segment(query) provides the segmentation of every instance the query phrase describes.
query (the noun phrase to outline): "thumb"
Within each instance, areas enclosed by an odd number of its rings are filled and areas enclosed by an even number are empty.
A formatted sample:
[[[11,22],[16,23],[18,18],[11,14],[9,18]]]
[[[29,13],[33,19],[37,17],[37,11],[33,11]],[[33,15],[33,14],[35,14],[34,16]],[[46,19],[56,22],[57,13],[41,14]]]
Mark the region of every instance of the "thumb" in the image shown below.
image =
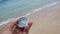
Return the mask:
[[[5,29],[9,29],[8,30],[13,28],[17,23],[17,19],[15,18],[16,19],[12,19],[5,27]]]

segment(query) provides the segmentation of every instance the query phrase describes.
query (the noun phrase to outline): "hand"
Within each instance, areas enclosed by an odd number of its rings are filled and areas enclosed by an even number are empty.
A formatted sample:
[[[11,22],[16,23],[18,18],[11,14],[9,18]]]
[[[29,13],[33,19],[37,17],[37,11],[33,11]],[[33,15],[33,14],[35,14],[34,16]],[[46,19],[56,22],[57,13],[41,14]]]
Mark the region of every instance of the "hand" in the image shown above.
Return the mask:
[[[29,22],[27,26],[25,27],[23,31],[21,31],[21,29],[16,26],[17,22],[17,19],[14,19],[8,23],[4,28],[0,30],[0,34],[28,34],[28,32],[32,24],[32,20],[29,20]]]

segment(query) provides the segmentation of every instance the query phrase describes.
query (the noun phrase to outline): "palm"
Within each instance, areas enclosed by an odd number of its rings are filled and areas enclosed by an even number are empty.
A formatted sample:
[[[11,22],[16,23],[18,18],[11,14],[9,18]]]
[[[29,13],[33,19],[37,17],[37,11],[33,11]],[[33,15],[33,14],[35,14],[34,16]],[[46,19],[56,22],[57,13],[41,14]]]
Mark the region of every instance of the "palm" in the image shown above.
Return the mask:
[[[23,31],[19,28],[16,26],[17,20],[18,19],[15,19],[13,20],[7,25],[2,29],[0,30],[0,34],[28,34],[28,32],[32,24],[32,21],[30,19],[28,24],[23,30]]]

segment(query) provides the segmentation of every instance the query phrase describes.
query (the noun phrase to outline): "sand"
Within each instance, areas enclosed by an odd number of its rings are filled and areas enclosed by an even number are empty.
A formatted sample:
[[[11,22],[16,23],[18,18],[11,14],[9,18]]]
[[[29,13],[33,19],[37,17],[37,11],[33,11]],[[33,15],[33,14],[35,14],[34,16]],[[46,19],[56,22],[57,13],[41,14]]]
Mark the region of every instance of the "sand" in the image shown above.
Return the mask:
[[[33,24],[29,32],[29,34],[60,34],[60,5],[58,4],[50,7],[48,7],[43,9],[38,11],[39,12],[36,12],[28,16],[29,19],[30,17],[33,21]]]

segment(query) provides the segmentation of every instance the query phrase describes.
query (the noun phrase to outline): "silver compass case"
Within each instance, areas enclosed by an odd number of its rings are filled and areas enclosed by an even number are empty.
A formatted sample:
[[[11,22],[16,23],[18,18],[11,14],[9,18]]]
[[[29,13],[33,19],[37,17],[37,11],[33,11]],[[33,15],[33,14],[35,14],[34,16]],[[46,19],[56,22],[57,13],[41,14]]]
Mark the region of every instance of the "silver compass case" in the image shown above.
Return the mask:
[[[25,27],[28,23],[28,18],[26,17],[22,17],[18,19],[18,21],[17,26],[21,28]]]

